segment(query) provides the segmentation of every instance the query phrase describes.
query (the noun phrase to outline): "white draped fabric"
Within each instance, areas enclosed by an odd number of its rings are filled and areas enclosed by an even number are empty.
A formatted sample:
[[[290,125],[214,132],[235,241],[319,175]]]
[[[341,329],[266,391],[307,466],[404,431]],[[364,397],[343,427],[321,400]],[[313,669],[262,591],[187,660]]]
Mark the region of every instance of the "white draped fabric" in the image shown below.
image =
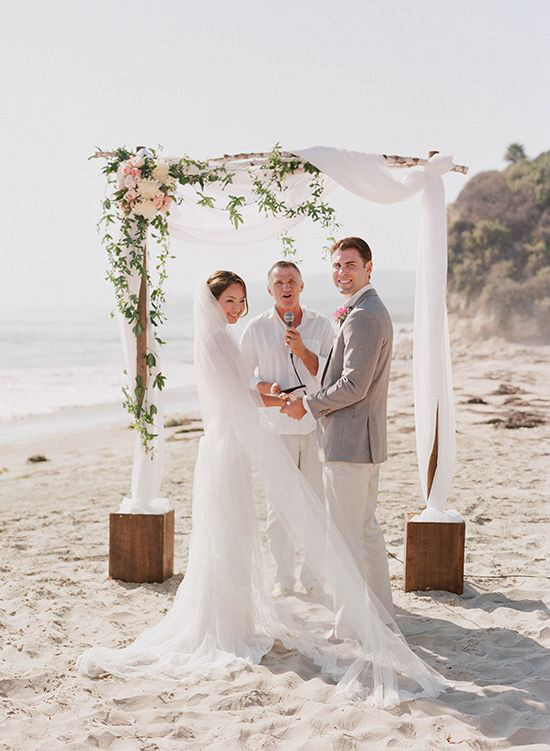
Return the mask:
[[[421,486],[427,506],[421,519],[437,521],[459,521],[459,514],[444,511],[453,476],[455,452],[455,430],[450,353],[446,306],[447,243],[444,187],[442,175],[452,168],[452,157],[436,155],[422,168],[403,175],[388,167],[383,156],[323,147],[291,151],[305,161],[312,163],[323,173],[326,195],[339,185],[365,199],[380,203],[396,203],[422,192],[421,227],[417,268],[413,358],[416,437]],[[186,187],[179,190],[184,202],[170,213],[169,226],[171,236],[195,244],[243,245],[260,241],[285,231],[303,221],[303,217],[287,219],[259,213],[254,201],[251,167],[232,167],[236,173],[232,185],[224,192],[213,183],[204,192],[215,198],[215,208],[199,206],[194,189]],[[135,486],[149,491],[140,495],[139,504],[153,513],[153,501],[160,489],[155,479],[160,477],[160,451],[151,458],[142,456],[137,448],[138,466],[134,468]],[[288,205],[295,206],[308,197],[311,174],[301,173],[287,176],[284,197]],[[229,222],[225,208],[229,195],[245,196],[245,205],[239,209],[245,222],[236,230]],[[427,486],[428,467],[436,431],[436,415],[438,415],[438,455],[437,466],[429,497]],[[150,396],[157,400],[158,391]],[[159,409],[159,424],[163,417]]]
[[[422,492],[428,508],[417,519],[425,521],[461,521],[462,517],[456,511],[444,511],[453,476],[455,456],[455,423],[450,350],[446,307],[447,247],[445,196],[442,175],[452,169],[453,161],[451,156],[436,155],[431,158],[424,168],[406,174],[403,179],[398,179],[394,170],[388,168],[383,156],[321,147],[292,152],[313,164],[337,183],[359,196],[377,203],[397,203],[422,191],[421,212],[421,225],[416,275],[413,361],[416,434],[418,462]],[[427,486],[428,466],[434,443],[437,413],[439,421],[437,455],[437,465],[429,496]]]

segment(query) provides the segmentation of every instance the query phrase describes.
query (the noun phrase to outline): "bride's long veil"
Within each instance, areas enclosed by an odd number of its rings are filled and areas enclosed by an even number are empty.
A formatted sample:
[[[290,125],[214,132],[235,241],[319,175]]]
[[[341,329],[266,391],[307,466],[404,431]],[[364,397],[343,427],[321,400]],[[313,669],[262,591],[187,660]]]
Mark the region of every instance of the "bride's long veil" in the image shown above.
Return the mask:
[[[234,669],[244,662],[258,663],[276,639],[308,656],[343,689],[381,705],[391,705],[408,697],[433,696],[445,688],[445,680],[410,649],[390,615],[367,587],[350,552],[334,525],[326,522],[325,508],[293,463],[280,437],[262,429],[259,415],[260,397],[248,387],[250,376],[234,340],[227,334],[224,314],[203,279],[196,289],[194,304],[194,364],[205,431],[195,469],[193,497],[193,529],[190,542],[189,565],[170,612],[156,625],[144,632],[133,644],[123,649],[92,648],[79,658],[79,670],[85,674],[145,675],[190,680],[223,669]],[[289,535],[295,534],[295,508],[302,507],[307,535],[301,540],[310,569],[328,593],[344,604],[339,623],[351,637],[341,642],[328,641],[314,623],[308,629],[293,619],[289,602],[271,602],[250,485],[250,467],[254,466],[276,507],[276,513]]]

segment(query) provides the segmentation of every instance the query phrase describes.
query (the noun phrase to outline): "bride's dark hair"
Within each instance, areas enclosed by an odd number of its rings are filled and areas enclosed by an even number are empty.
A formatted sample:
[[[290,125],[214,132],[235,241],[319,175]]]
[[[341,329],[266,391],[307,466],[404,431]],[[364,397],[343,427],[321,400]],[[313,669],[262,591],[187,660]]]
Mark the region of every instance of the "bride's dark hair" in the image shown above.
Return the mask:
[[[235,283],[241,285],[243,289],[245,298],[245,310],[242,316],[246,316],[248,312],[248,307],[247,290],[245,282],[240,276],[233,272],[224,270],[217,270],[207,279],[207,284],[211,292],[217,300],[225,290],[231,285]]]

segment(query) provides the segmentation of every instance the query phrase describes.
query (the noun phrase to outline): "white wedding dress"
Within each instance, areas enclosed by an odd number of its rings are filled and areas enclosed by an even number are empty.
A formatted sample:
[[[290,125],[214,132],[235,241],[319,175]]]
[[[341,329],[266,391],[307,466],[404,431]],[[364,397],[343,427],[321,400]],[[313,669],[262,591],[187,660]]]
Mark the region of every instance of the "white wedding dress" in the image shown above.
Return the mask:
[[[446,688],[445,680],[410,649],[392,619],[365,584],[351,554],[334,525],[326,522],[325,508],[291,460],[280,437],[263,429],[259,417],[260,396],[248,387],[250,378],[235,342],[227,332],[225,315],[203,280],[196,290],[194,308],[194,361],[205,434],[201,440],[195,469],[192,512],[193,522],[187,570],[169,612],[157,624],[146,630],[130,645],[122,649],[93,647],[78,658],[79,673],[92,677],[108,674],[175,679],[192,684],[203,678],[228,676],[244,665],[258,664],[277,640],[309,657],[345,691],[384,707],[405,699],[436,695]],[[307,537],[301,541],[310,567],[329,595],[337,594],[337,601],[345,603],[345,621],[339,623],[351,637],[342,641],[328,640],[321,624],[301,622],[292,612],[292,598],[272,599],[253,500],[251,470],[254,465],[271,498],[277,501],[277,514],[289,534],[295,533],[294,510],[300,503],[304,511]]]

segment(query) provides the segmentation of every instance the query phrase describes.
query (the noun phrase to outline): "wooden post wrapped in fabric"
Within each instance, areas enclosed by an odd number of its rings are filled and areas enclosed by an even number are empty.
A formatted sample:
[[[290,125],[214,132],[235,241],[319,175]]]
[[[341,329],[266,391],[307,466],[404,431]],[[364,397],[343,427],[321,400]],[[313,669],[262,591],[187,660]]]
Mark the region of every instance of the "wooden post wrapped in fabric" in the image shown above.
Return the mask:
[[[405,558],[404,587],[405,591],[426,590],[442,590],[459,594],[463,593],[464,581],[465,525],[464,521],[410,521],[414,514],[407,514],[405,518]],[[430,495],[438,467],[440,451],[440,405],[438,401],[434,415],[434,436],[432,448],[427,467],[426,483],[428,506],[430,510]],[[436,149],[428,153],[428,159],[439,153]]]
[[[128,582],[142,583],[149,582],[162,582],[173,575],[174,559],[174,510],[161,514],[132,514],[110,513],[109,577]]]
[[[442,590],[462,595],[464,588],[465,522],[414,522],[409,519],[415,514],[405,514],[405,562],[404,585],[405,591]]]
[[[162,582],[173,575],[174,547],[174,510],[161,514],[111,513],[109,527],[109,577],[123,581],[139,583],[152,582]],[[147,334],[148,318],[147,259],[147,246],[144,242],[141,280],[138,300],[139,328],[136,340],[136,380],[140,387],[136,394],[138,404],[142,406],[148,383],[148,374],[146,363],[148,348]]]

